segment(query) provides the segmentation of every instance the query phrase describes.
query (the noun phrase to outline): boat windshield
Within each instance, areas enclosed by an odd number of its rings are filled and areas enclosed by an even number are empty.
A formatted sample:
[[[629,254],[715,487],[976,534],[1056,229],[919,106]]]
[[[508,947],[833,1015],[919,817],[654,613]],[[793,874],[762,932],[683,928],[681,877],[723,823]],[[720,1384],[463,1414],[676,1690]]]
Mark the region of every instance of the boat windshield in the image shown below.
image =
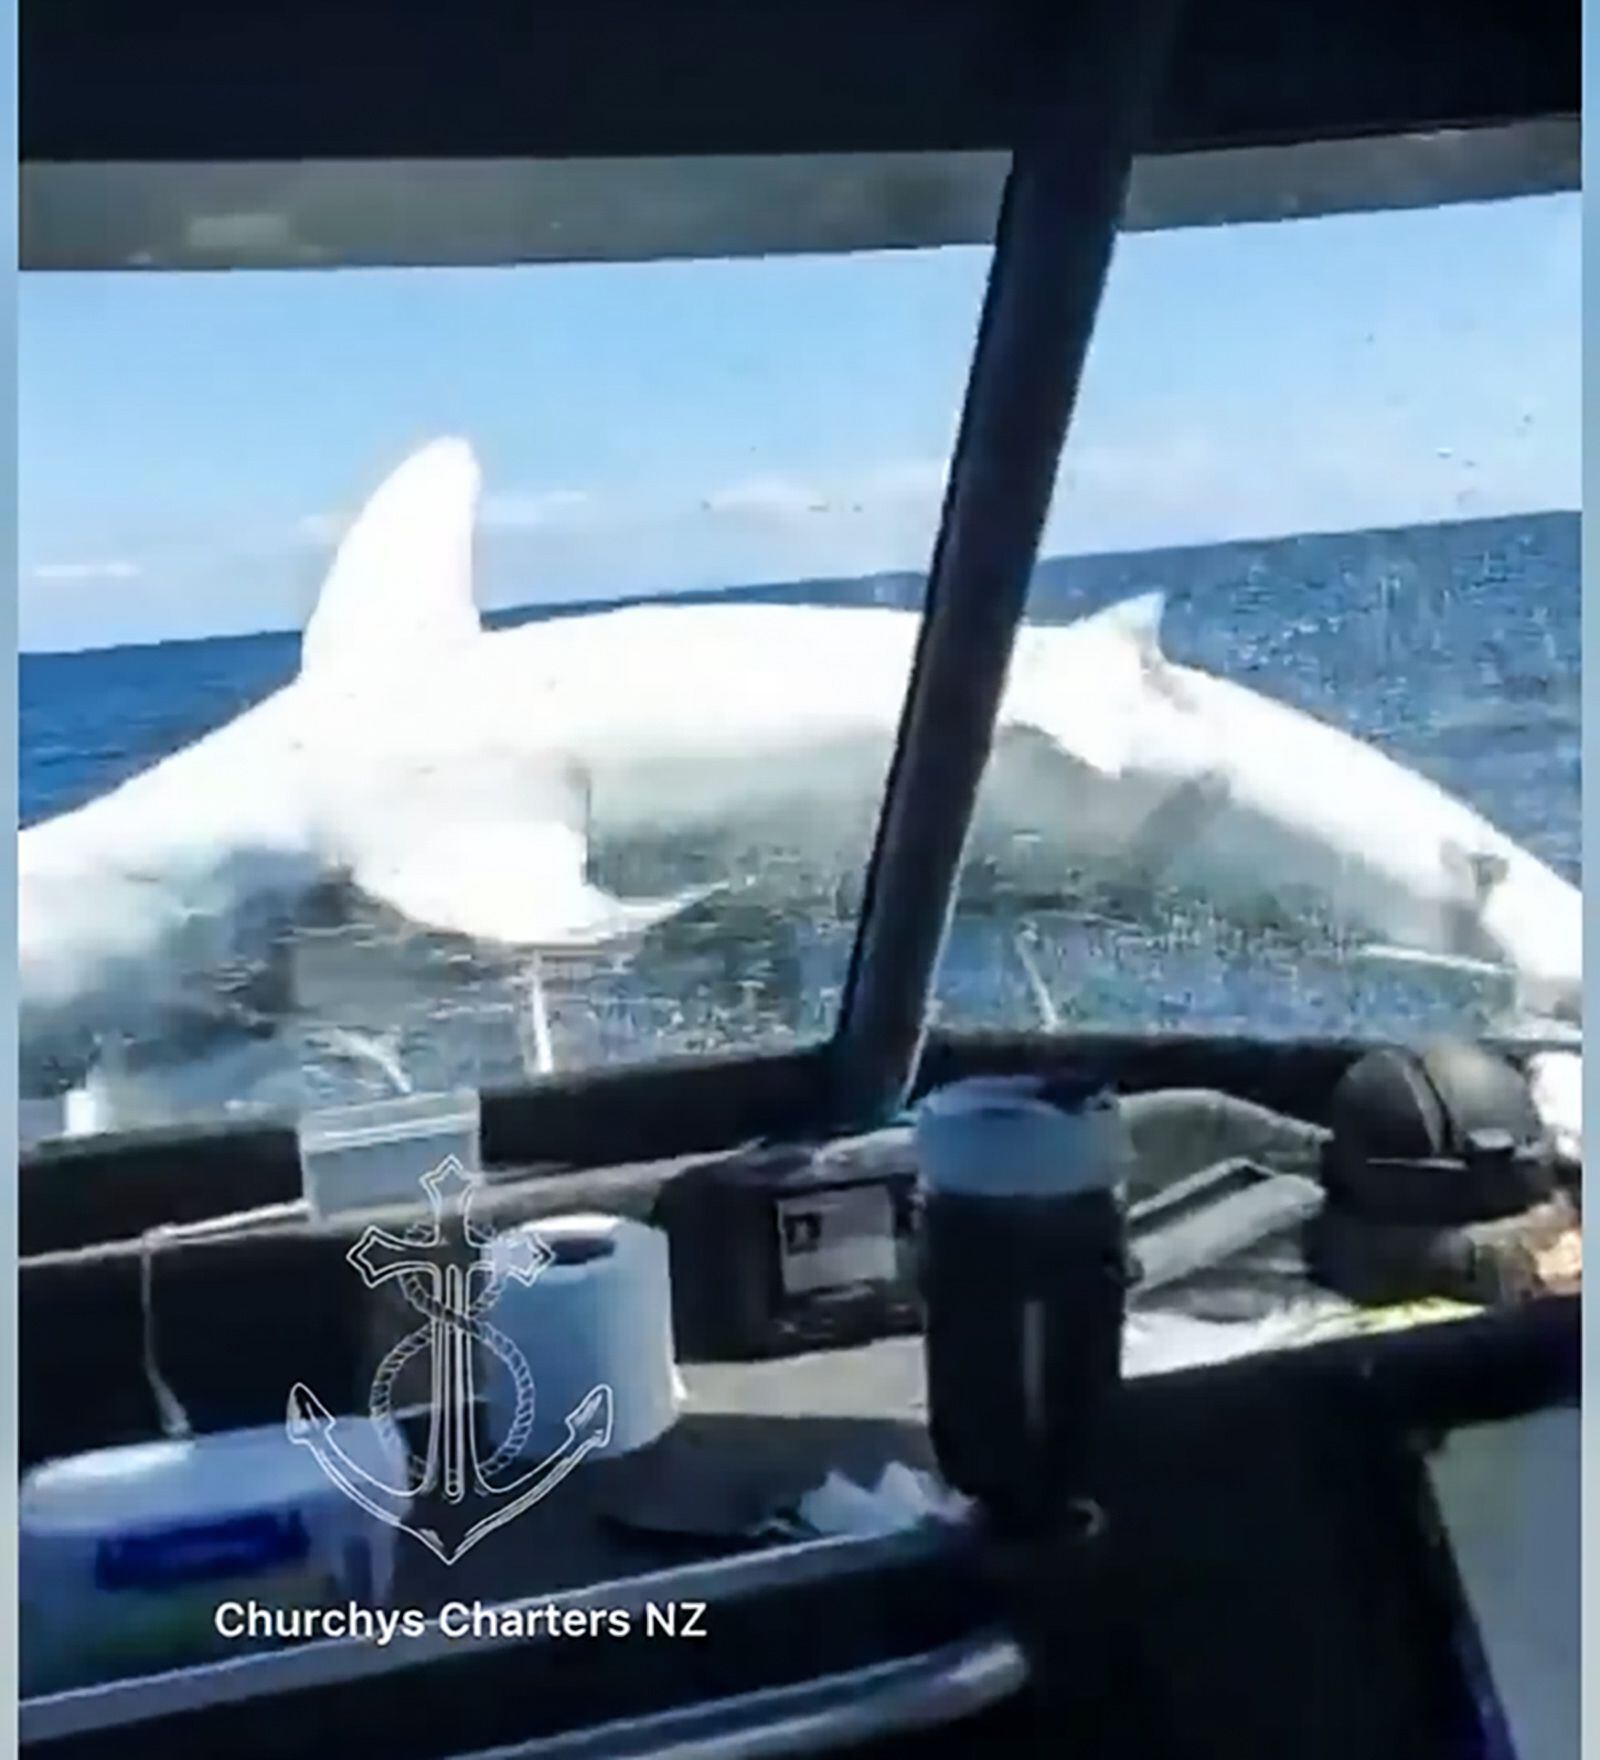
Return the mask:
[[[1577,1015],[1580,970],[1579,199],[1556,196],[1124,236],[1109,278],[1038,564],[939,984],[940,1020],[958,1027],[1220,1030],[1270,1036],[1545,1031]]]
[[[908,249],[412,269],[31,273],[21,287],[21,947],[24,1137],[294,1113],[311,1104],[826,1039],[838,1016],[991,255],[993,180],[961,242]],[[1407,212],[1127,235],[1115,260],[982,795],[935,1001],[944,1025],[1375,1033],[1572,1018],[1578,973],[1578,198],[1559,196]],[[217,224],[213,248],[248,252],[251,235]]]
[[[402,269],[31,273],[22,297],[21,940],[25,1135],[54,1136],[299,1112],[303,1107],[468,1084],[487,1089],[604,1065],[818,1041],[832,1032],[901,706],[989,262],[999,178],[982,166],[958,246]],[[882,200],[926,201],[914,176],[873,185]],[[249,252],[249,228],[217,222],[209,244]],[[849,211],[822,215],[819,232],[850,234]]]

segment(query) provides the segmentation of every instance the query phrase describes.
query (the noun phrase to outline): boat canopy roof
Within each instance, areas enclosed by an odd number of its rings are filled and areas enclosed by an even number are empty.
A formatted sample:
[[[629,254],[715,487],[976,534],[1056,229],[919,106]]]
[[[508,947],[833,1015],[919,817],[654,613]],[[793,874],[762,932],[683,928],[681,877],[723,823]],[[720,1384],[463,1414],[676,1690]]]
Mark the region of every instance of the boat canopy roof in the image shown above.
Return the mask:
[[[333,7],[306,0],[147,0],[135,9],[111,0],[25,0],[20,10],[20,153],[24,162],[226,162],[309,159],[605,158],[1006,150],[1024,140],[1034,115],[1107,47],[1102,39],[1134,33],[1139,13],[1086,0],[579,0],[531,10],[517,0],[364,0]],[[1422,131],[1578,114],[1581,11],[1571,0],[1464,0],[1446,9],[1416,0],[1211,0],[1176,17],[1143,146],[1162,154]]]
[[[310,0],[149,0],[134,11],[111,0],[22,0],[19,50],[22,261],[32,268],[628,259],[988,242],[1010,152],[1031,138],[1039,117],[1140,27],[1140,10],[1077,0],[591,0],[530,10],[509,0],[319,6]],[[1188,225],[1499,196],[1577,186],[1581,11],[1575,0],[1468,0],[1444,9],[1413,0],[1213,0],[1145,20],[1164,42],[1140,135],[1124,226]]]

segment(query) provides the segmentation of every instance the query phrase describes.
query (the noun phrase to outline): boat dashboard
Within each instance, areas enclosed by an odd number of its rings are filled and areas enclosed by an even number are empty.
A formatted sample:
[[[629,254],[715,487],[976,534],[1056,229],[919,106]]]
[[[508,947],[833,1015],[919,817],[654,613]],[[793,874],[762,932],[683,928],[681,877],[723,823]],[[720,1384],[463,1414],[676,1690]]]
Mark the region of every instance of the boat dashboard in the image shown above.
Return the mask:
[[[600,1754],[962,1753],[988,1742],[1112,1755],[1442,1754],[1518,1688],[1493,1685],[1451,1525],[1498,1532],[1561,1452],[1578,1389],[1578,1282],[1570,1239],[1543,1284],[1483,1293],[1340,1296],[1308,1269],[1307,1243],[1324,1202],[1313,1174],[1358,1047],[1144,1042],[1097,1047],[1092,1066],[1118,1087],[1139,1155],[1127,1209],[1133,1260],[1122,1374],[1096,1530],[1001,1536],[942,1483],[929,1428],[925,1343],[900,1198],[915,1188],[915,1134],[907,1125],[835,1139],[761,1133],[739,1149],[559,1169],[488,1166],[480,1221],[492,1230],[596,1211],[659,1229],[668,1238],[679,1385],[671,1423],[642,1450],[590,1463],[486,1543],[449,1561],[403,1536],[379,1606],[422,1616],[425,1631],[249,1645],[176,1670],[56,1686],[24,1705],[29,1750],[71,1756],[192,1746],[247,1755],[377,1737],[396,1756]],[[222,1164],[210,1214],[34,1254],[23,1269],[25,1464],[162,1438],[175,1401],[198,1436],[281,1424],[287,1388],[308,1383],[337,1412],[364,1409],[381,1331],[398,1313],[352,1279],[349,1255],[374,1224],[400,1238],[426,1214],[420,1205],[314,1220],[293,1200],[231,1210]],[[841,1190],[884,1193],[879,1257],[863,1256],[864,1212],[818,1245],[839,1255],[840,1274],[795,1278],[774,1219],[786,1203],[824,1213]],[[1016,1067],[1020,1046],[941,1045],[929,1080]],[[1491,1493],[1455,1488],[1484,1449],[1511,1453]],[[139,1147],[123,1143],[126,1216],[139,1216]],[[1034,1073],[1071,1074],[1058,1045],[1034,1042]],[[258,1181],[263,1160],[240,1157],[232,1177]]]

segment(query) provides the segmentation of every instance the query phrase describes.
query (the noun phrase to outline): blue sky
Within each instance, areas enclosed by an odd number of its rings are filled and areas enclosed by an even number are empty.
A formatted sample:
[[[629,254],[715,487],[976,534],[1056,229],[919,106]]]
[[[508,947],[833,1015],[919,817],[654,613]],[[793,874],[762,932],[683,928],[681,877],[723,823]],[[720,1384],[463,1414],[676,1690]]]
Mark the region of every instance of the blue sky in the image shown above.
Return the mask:
[[[990,253],[966,249],[842,257],[495,270],[24,276],[19,304],[22,646],[56,649],[300,625],[309,609],[341,522],[407,449],[442,432],[467,435],[485,467],[478,598],[484,606],[925,566]],[[1578,506],[1579,455],[1579,198],[1560,196],[1428,211],[1137,235],[1120,243],[1046,539],[1048,553],[1072,553]]]

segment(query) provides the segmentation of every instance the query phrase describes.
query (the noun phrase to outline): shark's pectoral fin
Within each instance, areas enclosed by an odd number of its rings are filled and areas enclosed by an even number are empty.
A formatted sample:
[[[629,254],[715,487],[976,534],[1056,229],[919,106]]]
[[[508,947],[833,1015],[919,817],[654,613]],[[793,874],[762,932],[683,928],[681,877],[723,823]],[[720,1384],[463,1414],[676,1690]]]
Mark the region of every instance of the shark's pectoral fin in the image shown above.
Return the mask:
[[[364,892],[419,926],[462,935],[476,941],[539,949],[581,949],[637,937],[718,889],[705,886],[658,899],[626,900],[612,896],[586,879],[587,849],[582,834],[563,822],[442,824],[417,842],[373,848],[355,863],[351,879]]]
[[[1217,770],[1207,770],[1182,781],[1166,793],[1142,819],[1123,850],[1110,881],[1115,896],[1141,900],[1147,898],[1203,836],[1230,799],[1227,776]]]
[[[1017,769],[1024,765],[1036,771],[1042,782],[1066,759],[1099,778],[1116,780],[1122,776],[1128,761],[1129,743],[1126,729],[1119,716],[1097,716],[1069,711],[1051,717],[1048,725],[1040,720],[1017,720],[1001,730],[997,740],[997,750],[1004,753],[1009,767]]]

